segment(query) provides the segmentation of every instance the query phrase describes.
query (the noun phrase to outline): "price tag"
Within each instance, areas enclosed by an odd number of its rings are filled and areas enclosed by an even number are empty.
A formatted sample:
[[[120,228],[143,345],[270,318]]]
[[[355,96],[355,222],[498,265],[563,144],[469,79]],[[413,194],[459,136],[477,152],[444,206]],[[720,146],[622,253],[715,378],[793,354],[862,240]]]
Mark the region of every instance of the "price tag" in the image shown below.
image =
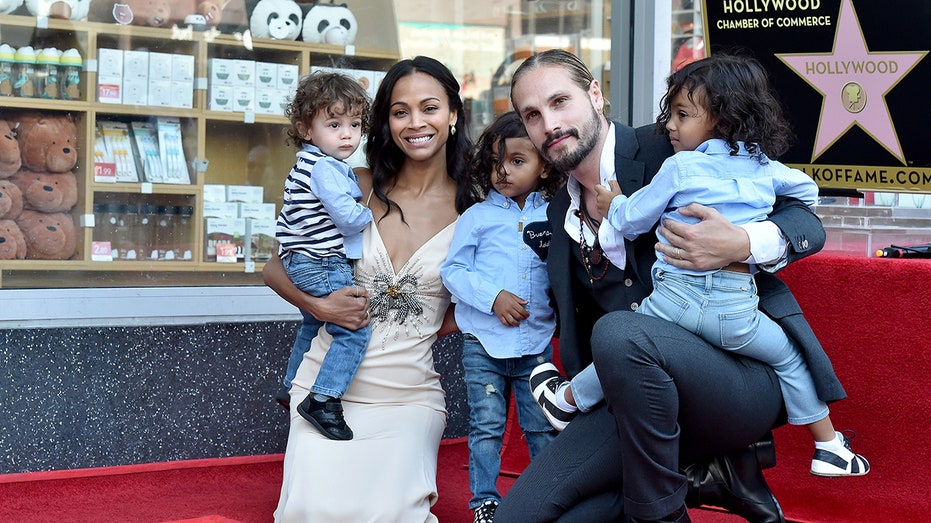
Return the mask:
[[[94,181],[101,183],[116,183],[116,163],[94,163]]]
[[[111,243],[108,241],[93,241],[92,244],[91,257],[92,261],[113,261]]]

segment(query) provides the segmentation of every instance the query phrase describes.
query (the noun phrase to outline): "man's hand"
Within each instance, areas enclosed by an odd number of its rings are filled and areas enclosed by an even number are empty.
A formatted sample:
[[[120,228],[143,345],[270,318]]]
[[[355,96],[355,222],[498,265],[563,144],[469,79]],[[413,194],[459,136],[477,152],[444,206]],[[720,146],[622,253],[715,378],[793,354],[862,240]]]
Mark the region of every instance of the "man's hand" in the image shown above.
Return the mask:
[[[701,221],[695,224],[687,224],[672,220],[665,220],[657,230],[670,244],[656,243],[656,250],[663,254],[667,263],[683,269],[710,270],[724,267],[733,262],[742,262],[750,257],[750,239],[743,229],[732,224],[713,208],[694,203],[679,209],[683,215],[698,217]]]
[[[611,189],[607,189],[600,185],[595,186],[595,191],[597,199],[597,209],[600,217],[606,217],[610,209],[610,206],[615,196],[622,194],[619,184],[614,180],[610,180],[609,182]]]
[[[517,326],[523,320],[529,317],[529,313],[526,310],[525,306],[528,302],[505,290],[501,290],[497,296],[493,305],[493,311],[504,326]]]

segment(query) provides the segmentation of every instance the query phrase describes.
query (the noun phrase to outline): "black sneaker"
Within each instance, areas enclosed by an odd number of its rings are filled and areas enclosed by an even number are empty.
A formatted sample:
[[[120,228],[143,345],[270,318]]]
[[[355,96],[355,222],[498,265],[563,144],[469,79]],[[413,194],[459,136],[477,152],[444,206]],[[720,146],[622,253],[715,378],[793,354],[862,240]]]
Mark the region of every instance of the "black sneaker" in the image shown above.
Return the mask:
[[[473,523],[493,523],[495,513],[499,503],[493,499],[485,500],[482,505],[475,509]]]
[[[349,440],[353,439],[353,433],[346,423],[343,416],[343,409],[339,398],[329,398],[324,402],[316,401],[311,393],[298,405],[297,410],[299,414],[318,429],[324,435],[330,439],[337,440]]]

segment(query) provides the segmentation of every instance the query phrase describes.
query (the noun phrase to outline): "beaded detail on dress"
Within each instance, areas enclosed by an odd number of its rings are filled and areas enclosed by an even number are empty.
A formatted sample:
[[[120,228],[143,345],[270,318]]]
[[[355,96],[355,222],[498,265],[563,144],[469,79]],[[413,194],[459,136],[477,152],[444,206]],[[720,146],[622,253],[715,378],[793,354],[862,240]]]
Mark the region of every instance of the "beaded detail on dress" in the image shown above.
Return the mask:
[[[372,282],[376,294],[370,299],[370,311],[373,318],[383,321],[388,319],[390,311],[395,310],[393,319],[397,323],[404,323],[410,314],[418,315],[423,314],[423,304],[416,294],[418,282],[418,278],[410,274],[405,275],[394,282],[391,276],[387,274],[376,274]]]

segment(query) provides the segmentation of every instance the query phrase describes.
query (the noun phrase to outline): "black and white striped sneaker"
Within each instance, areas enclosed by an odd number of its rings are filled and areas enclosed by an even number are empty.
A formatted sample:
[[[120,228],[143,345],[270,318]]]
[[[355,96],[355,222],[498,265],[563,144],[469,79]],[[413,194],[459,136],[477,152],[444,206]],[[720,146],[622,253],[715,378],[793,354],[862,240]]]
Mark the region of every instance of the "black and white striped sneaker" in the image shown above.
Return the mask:
[[[475,509],[473,523],[493,523],[495,513],[499,505],[498,501],[492,499],[484,501],[482,505]]]
[[[861,476],[866,475],[870,469],[869,462],[861,455],[852,452],[850,445],[850,438],[844,434],[837,432],[838,436],[843,442],[843,448],[836,451],[832,451],[816,448],[810,470],[811,474],[819,476],[828,477]]]
[[[551,363],[544,363],[534,368],[529,378],[532,395],[543,411],[550,424],[558,431],[562,431],[575,416],[577,411],[570,412],[560,408],[556,402],[556,390],[568,380],[560,375],[556,367]]]

